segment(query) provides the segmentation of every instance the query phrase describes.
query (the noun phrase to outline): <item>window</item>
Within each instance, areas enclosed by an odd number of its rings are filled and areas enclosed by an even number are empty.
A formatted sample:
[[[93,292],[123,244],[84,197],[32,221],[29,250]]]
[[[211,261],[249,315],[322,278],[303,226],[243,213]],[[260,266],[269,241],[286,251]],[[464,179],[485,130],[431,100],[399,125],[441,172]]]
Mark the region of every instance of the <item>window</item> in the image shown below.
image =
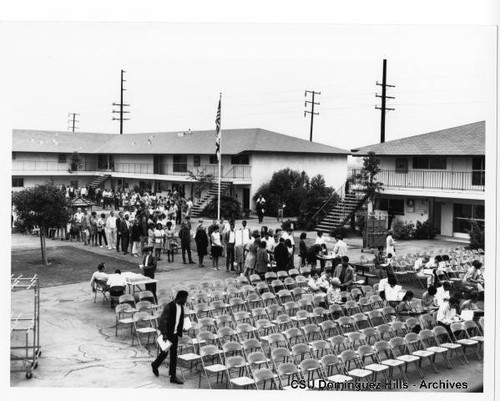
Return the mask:
[[[173,172],[180,173],[186,173],[187,171],[187,155],[174,155],[173,158]]]
[[[249,165],[249,156],[247,155],[239,155],[237,156],[231,156],[231,164],[236,165]]]
[[[211,164],[218,164],[218,159],[216,155],[210,155],[209,162]]]
[[[395,163],[395,167],[396,173],[407,173],[408,171],[408,159],[406,158],[396,158]]]
[[[66,164],[65,163],[67,162],[67,158],[66,154],[58,154],[58,163]]]
[[[70,180],[70,186],[74,188],[78,188],[78,180]]]
[[[24,187],[24,179],[22,178],[18,178],[12,177],[12,186],[13,188]]]
[[[12,160],[15,160],[17,155],[16,152],[12,152]]]
[[[485,184],[485,159],[484,155],[479,157],[473,157],[472,160],[472,185],[484,186]]]
[[[453,213],[453,231],[460,233],[466,233],[471,227],[471,221],[476,221],[484,231],[484,222],[485,216],[484,205],[480,204],[461,204],[455,203]]]
[[[413,169],[423,169],[442,170],[446,170],[446,157],[413,157]]]
[[[200,167],[201,163],[201,159],[199,155],[195,155],[194,157],[193,155],[193,163],[194,167]]]
[[[392,212],[393,215],[404,215],[405,213],[405,203],[404,199],[397,199],[381,198],[377,200],[376,209],[385,211]]]

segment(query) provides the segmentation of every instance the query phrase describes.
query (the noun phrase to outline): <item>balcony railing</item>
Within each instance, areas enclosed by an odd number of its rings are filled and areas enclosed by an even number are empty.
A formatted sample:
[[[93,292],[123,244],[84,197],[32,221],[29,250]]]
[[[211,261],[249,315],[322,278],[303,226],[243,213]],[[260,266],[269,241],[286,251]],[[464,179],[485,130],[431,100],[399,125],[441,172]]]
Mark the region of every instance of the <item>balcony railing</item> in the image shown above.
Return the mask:
[[[159,163],[155,165],[151,163],[111,163],[105,168],[100,168],[94,161],[85,162],[77,171],[94,172],[112,172],[132,174],[152,174],[169,175],[188,176],[190,171],[197,175],[198,173],[211,174],[215,177],[218,177],[218,164],[212,164],[195,166],[190,164]],[[29,171],[50,172],[54,171],[61,172],[70,170],[70,163],[59,163],[55,161],[41,161],[19,160],[12,160],[12,172],[18,172]],[[222,165],[221,174],[223,179],[230,179],[251,180],[251,166],[247,165]]]
[[[438,170],[409,170],[405,173],[394,170],[381,170],[376,177],[377,181],[383,183],[383,186],[389,188],[404,188],[427,189],[450,190],[473,191],[485,191],[484,180],[484,172],[462,172]],[[359,174],[361,170],[353,170],[353,174]]]

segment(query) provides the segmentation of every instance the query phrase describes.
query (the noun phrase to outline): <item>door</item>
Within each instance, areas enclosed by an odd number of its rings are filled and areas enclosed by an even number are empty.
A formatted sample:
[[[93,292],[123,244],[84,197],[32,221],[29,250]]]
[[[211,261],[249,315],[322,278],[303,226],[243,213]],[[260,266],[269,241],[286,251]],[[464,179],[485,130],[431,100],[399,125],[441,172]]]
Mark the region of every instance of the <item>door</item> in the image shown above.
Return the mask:
[[[249,210],[250,208],[250,189],[248,188],[243,188],[243,205],[242,203],[243,210]]]

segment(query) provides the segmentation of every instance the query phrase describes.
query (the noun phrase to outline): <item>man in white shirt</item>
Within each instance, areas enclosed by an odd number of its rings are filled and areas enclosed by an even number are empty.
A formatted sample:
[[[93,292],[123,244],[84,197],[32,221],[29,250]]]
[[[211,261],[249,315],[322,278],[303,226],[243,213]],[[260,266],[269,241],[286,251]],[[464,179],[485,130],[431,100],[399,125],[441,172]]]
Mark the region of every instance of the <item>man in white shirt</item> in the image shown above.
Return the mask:
[[[343,237],[339,235],[337,236],[336,237],[336,243],[333,250],[333,253],[335,257],[340,257],[347,256],[347,244],[343,241]]]
[[[225,245],[226,249],[226,271],[234,271],[235,253],[236,240],[236,236],[235,225],[233,221],[231,221],[229,229],[223,235]]]
[[[95,272],[94,272],[91,278],[90,284],[93,292],[97,291],[96,290],[96,281],[98,281],[103,283],[107,283],[107,282],[109,275],[103,271],[106,269],[105,263],[100,263],[97,268],[99,269]]]
[[[442,286],[438,287],[437,288],[437,292],[435,296],[436,301],[438,306],[442,305],[444,301],[446,301],[450,299],[450,295],[451,285],[449,282],[443,282]]]
[[[116,222],[117,218],[114,215],[114,210],[110,211],[110,215],[106,221],[106,232],[108,239],[108,248],[109,250],[114,249],[116,245],[116,241],[117,227]]]
[[[114,274],[109,275],[107,280],[107,284],[109,288],[109,292],[112,297],[118,297],[124,294],[127,283],[125,278],[121,274],[121,270],[116,269]],[[114,307],[113,303],[111,301],[111,307]]]
[[[81,241],[82,239],[82,222],[84,215],[84,214],[81,209],[82,208],[77,208],[77,211],[74,216],[75,227],[77,234],[77,241]]]
[[[414,264],[414,269],[417,274],[417,277],[421,278],[425,278],[427,281],[427,287],[428,287],[432,284],[433,278],[432,269],[430,269],[430,270],[425,268],[425,266],[428,261],[428,257],[421,257],[417,258]]]
[[[451,331],[450,327],[452,322],[459,321],[459,317],[457,315],[457,311],[459,307],[459,300],[455,297],[451,297],[450,299],[442,303],[438,310],[436,318],[437,323],[442,326],[445,327],[451,337]]]

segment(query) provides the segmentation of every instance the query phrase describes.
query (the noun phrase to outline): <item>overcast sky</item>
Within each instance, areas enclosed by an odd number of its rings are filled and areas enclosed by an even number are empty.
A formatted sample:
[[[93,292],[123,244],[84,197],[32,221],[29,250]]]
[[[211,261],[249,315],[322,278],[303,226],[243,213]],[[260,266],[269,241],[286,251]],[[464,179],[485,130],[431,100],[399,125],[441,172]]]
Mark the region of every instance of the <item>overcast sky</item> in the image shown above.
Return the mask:
[[[210,24],[118,23],[67,23],[3,23],[0,27],[0,47],[4,61],[0,65],[1,108],[6,111],[12,128],[67,130],[68,112],[79,113],[79,131],[118,133],[118,121],[112,121],[112,103],[119,101],[120,69],[126,70],[125,102],[130,104],[130,121],[125,122],[125,133],[213,129],[219,92],[222,92],[222,128],[263,128],[305,139],[309,138],[310,117],[304,118],[305,89],[321,92],[314,122],[314,141],[347,149],[379,142],[380,112],[374,108],[381,101],[374,96],[381,89],[374,84],[382,79],[382,59],[388,59],[388,83],[396,85],[387,92],[396,99],[388,101],[388,106],[397,109],[387,113],[386,140],[393,139],[488,119],[494,106],[495,86],[495,30],[489,27],[313,25]]]

